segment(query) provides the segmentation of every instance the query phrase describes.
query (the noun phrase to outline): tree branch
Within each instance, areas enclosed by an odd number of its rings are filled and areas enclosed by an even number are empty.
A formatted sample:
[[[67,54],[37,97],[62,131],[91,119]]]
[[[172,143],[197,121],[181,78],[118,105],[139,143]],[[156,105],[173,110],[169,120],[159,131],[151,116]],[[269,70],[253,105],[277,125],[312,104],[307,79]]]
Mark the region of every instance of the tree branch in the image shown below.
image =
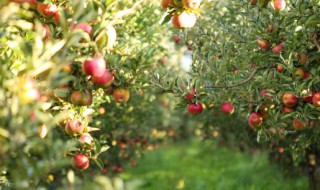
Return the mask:
[[[240,86],[248,82],[253,79],[253,78],[257,73],[259,70],[270,69],[275,66],[270,66],[268,67],[259,67],[254,70],[247,79],[241,82],[234,84],[227,85],[215,86],[205,86],[205,88],[231,88],[235,87]]]

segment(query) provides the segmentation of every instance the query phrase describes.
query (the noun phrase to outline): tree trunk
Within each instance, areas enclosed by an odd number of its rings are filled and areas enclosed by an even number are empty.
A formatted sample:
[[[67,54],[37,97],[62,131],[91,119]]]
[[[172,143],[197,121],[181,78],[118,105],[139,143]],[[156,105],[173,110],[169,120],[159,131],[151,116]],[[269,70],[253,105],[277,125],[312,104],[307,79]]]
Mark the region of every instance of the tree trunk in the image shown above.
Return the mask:
[[[320,190],[320,166],[315,166],[317,167],[310,167],[309,174],[309,184],[310,190]]]

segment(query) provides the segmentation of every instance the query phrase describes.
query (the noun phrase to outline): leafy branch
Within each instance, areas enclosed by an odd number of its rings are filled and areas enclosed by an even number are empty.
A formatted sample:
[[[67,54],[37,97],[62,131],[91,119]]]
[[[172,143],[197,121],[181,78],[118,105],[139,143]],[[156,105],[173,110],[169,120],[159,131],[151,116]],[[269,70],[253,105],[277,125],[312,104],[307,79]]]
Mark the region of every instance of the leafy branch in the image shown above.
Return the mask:
[[[271,66],[267,67],[259,67],[255,68],[255,70],[251,73],[249,77],[241,82],[233,84],[231,84],[227,85],[227,84],[219,86],[205,86],[205,88],[212,88],[210,89],[217,88],[232,88],[237,87],[243,85],[252,80],[259,70],[263,70],[267,69],[270,70],[271,68],[275,68],[275,66]]]

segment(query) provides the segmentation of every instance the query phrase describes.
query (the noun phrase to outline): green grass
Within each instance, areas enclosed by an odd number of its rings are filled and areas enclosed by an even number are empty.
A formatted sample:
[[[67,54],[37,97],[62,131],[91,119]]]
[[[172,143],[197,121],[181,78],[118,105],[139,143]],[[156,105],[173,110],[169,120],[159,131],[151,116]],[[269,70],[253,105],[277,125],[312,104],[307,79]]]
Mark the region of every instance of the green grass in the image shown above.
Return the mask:
[[[296,179],[285,178],[276,166],[268,164],[267,155],[263,153],[258,153],[254,155],[245,154],[237,151],[224,148],[213,145],[212,142],[186,142],[164,146],[157,150],[146,154],[144,158],[140,160],[140,165],[129,169],[121,175],[127,182],[141,180],[142,184],[137,190],[172,190],[176,189],[193,190],[301,190],[308,189],[307,178],[301,174],[303,177]]]

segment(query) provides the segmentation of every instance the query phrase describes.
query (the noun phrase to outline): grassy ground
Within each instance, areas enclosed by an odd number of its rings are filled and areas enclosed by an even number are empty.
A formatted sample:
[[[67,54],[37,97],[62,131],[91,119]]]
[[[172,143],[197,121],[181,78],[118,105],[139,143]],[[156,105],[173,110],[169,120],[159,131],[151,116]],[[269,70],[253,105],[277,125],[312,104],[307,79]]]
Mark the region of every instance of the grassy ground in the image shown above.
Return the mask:
[[[140,161],[140,165],[136,167],[128,169],[122,176],[127,181],[139,181],[143,184],[137,189],[142,190],[173,190],[177,189],[190,190],[301,190],[308,189],[307,178],[303,177],[296,179],[291,179],[285,178],[282,174],[276,167],[268,163],[266,154],[258,153],[253,156],[228,149],[215,146],[208,142],[197,142],[187,142],[165,146],[155,151],[149,153]]]

